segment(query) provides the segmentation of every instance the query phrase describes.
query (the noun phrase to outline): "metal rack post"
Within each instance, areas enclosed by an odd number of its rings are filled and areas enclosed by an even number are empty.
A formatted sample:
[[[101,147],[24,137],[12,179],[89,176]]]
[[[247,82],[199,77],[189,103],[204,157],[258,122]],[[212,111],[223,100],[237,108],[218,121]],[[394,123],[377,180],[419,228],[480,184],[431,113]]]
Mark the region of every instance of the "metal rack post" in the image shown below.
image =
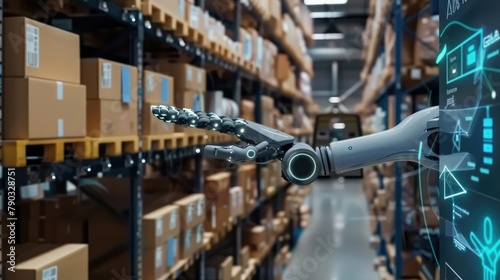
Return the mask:
[[[130,194],[129,225],[129,246],[131,274],[133,279],[142,279],[142,207],[142,181],[144,165],[142,150],[142,125],[138,121],[139,150],[137,165],[133,164],[130,168]],[[138,120],[142,119],[143,101],[143,83],[142,79],[143,75],[143,56],[144,28],[142,12],[137,11],[131,11],[129,16],[134,17],[137,22],[137,26],[131,27],[129,31],[129,54],[130,64],[136,66],[138,70]]]
[[[242,245],[242,222],[238,218],[232,232],[233,248],[233,258],[236,265],[241,265],[240,252]],[[235,41],[239,41],[239,31],[241,24],[241,0],[234,0],[234,20],[232,28],[233,40]],[[242,76],[239,67],[235,71],[234,84],[233,88],[232,99],[238,104],[240,104],[241,98],[241,84]],[[231,186],[236,186],[239,184],[238,177],[238,168],[232,172],[231,180],[232,182]]]
[[[401,77],[402,59],[402,40],[404,24],[402,14],[401,0],[396,0],[394,5],[395,27],[395,72],[394,76],[395,80],[395,125],[399,124],[401,120],[401,106],[403,99],[403,93]],[[395,279],[402,279],[402,249],[403,243],[402,220],[402,180],[400,164],[396,163],[395,166],[395,195],[394,193],[395,205],[394,225],[395,231],[395,245],[396,251],[394,273]]]

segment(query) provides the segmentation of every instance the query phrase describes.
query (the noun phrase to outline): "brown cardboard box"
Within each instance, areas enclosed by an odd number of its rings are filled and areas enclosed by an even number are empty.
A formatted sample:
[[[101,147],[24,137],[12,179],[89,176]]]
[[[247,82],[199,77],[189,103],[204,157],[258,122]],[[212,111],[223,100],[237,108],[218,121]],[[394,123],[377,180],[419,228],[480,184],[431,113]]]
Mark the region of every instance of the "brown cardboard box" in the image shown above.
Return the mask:
[[[144,267],[142,268],[143,274],[143,278],[146,280],[155,280],[161,277],[166,271],[166,265],[167,250],[166,245],[163,244],[151,249],[144,248],[143,252],[143,256],[144,260],[143,263]]]
[[[167,205],[157,210],[144,215],[143,220],[143,247],[150,249],[156,248],[161,245],[167,242],[168,238],[178,236],[180,233],[180,226],[179,207],[174,205]]]
[[[137,134],[137,103],[125,104],[117,100],[87,100],[87,135],[91,137],[97,138],[105,136],[129,136]]]
[[[244,203],[244,210],[246,214],[253,209],[255,205],[256,193],[257,192],[256,165],[254,164],[244,164],[239,167],[238,171],[238,175],[239,184],[242,188]]]
[[[206,91],[206,74],[205,70],[186,63],[171,63],[167,60],[161,59],[156,61],[157,62],[152,65],[151,69],[157,72],[164,73],[170,76],[172,76],[175,82],[174,88],[176,93],[181,92],[188,90],[197,91],[197,92],[202,91],[202,92]],[[177,104],[181,104],[177,100],[177,98],[175,98]]]
[[[150,108],[153,105],[160,105],[157,103],[144,103],[142,114],[142,131],[143,135],[163,135],[175,132],[175,124],[167,123],[162,121],[157,118],[151,113]]]
[[[265,226],[254,226],[250,228],[245,228],[243,236],[244,242],[245,244],[250,245],[257,245],[261,243],[262,242],[266,242],[267,240],[267,231]]]
[[[191,3],[186,5],[187,9],[186,10],[186,21],[188,22],[189,26],[196,30],[200,32],[204,30],[205,23],[204,25],[204,15],[203,10]]]
[[[250,254],[250,250],[248,246],[245,246],[241,248],[240,253],[240,259],[241,263],[240,264],[244,269],[248,267],[249,266]]]
[[[138,87],[137,83],[138,79],[138,73],[136,67],[107,60],[99,58],[87,58],[81,60],[81,83],[87,86],[87,99],[112,100],[119,101],[123,100],[121,96],[130,94],[130,102],[133,103],[137,102],[138,95],[137,93]]]
[[[85,243],[86,233],[86,222],[79,219],[67,218],[62,219],[57,219],[56,238],[56,243],[60,244],[75,243]]]
[[[67,244],[18,264],[16,267],[16,272],[9,275],[8,279],[13,280],[36,280],[49,279],[43,275],[54,275],[53,279],[88,280],[88,249],[87,245],[81,244]]]
[[[218,256],[213,257],[206,261],[205,278],[207,280],[232,280],[232,269],[234,262],[232,257]]]
[[[420,39],[415,41],[415,58],[414,60],[416,65],[435,65],[437,51],[439,50],[439,16],[421,15],[418,20],[416,37]]]
[[[234,266],[232,267],[231,280],[241,280],[242,274],[243,274],[243,270],[241,266]]]
[[[273,112],[274,108],[274,99],[271,97],[267,96],[263,96],[261,97],[262,107],[262,124],[267,125],[265,126],[273,127],[274,125],[274,120],[272,112]]]
[[[256,259],[262,259],[266,250],[267,246],[265,242],[262,242],[256,245],[251,245],[250,253],[250,257]]]
[[[419,216],[419,221],[420,227],[425,228],[430,227],[432,228],[439,227],[439,218],[438,207],[425,206],[424,207],[420,207],[418,208]]]
[[[208,217],[205,221],[205,227],[207,231],[218,232],[224,229],[229,221],[230,213],[230,206],[229,191],[231,183],[231,173],[227,172],[220,172],[205,178],[205,182],[204,191],[207,202],[207,207],[206,211]]]
[[[185,21],[185,16],[187,12],[187,3],[191,3],[193,1],[176,0],[178,1],[154,1],[155,4],[160,5],[158,6],[168,12],[168,14],[172,16],[177,20],[183,22]]]
[[[184,230],[190,229],[199,224],[205,222],[205,204],[206,206],[205,196],[202,194],[193,194],[186,197],[176,201],[174,204],[179,206],[180,212],[180,219],[181,231],[186,231]]]
[[[243,192],[241,187],[240,186],[236,186],[229,189],[230,193],[231,213],[231,217],[235,220],[239,217],[243,215],[244,211],[244,207]]]
[[[176,102],[175,106],[182,108],[189,108],[195,111],[199,110],[204,111],[205,105],[204,100],[205,102],[205,93],[203,92],[188,90],[190,91],[184,91],[176,92],[175,98]],[[188,127],[188,128],[182,127],[184,126],[174,125],[175,132],[194,132],[193,128]]]
[[[4,44],[3,55],[5,71],[4,73],[5,77],[19,77],[17,78],[29,77],[59,81],[67,83],[80,84],[80,41],[78,35],[56,28],[37,21],[22,17],[13,17],[11,18],[5,18],[3,31],[6,36],[6,40]]]
[[[290,61],[288,55],[284,54],[279,54],[276,56],[275,69],[276,73],[276,77],[279,82],[283,82],[287,80],[291,72],[290,73],[291,66]]]
[[[182,259],[188,258],[192,256],[196,249],[196,225],[195,227],[185,230],[181,231],[181,233],[179,241],[179,257]]]
[[[243,99],[242,98],[240,109],[241,107],[241,118],[246,119],[244,120],[254,121],[255,119],[255,103],[253,100]]]
[[[85,86],[80,85],[33,78],[4,78],[4,88],[3,103],[10,105],[3,107],[4,116],[3,135],[4,139],[18,140],[25,139],[56,138],[63,137],[85,137],[86,110],[85,112]]]
[[[174,93],[174,87],[175,81],[171,76],[165,75],[151,71],[145,69],[144,73],[144,77],[143,81],[144,85],[144,102],[154,104],[171,105],[175,104]]]

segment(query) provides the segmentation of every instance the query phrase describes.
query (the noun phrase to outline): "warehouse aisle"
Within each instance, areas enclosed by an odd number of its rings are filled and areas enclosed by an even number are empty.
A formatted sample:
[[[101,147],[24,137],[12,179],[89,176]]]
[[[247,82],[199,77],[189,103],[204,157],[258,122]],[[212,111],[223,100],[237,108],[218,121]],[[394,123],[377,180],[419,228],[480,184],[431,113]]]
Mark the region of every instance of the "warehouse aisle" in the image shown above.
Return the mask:
[[[351,179],[341,183],[337,180],[318,180],[308,201],[312,208],[313,214],[311,223],[302,235],[292,256],[291,262],[284,274],[283,280],[375,280],[379,278],[373,270],[372,263],[376,253],[369,248],[369,228],[368,211],[361,185],[361,180]],[[335,247],[332,251],[331,247]]]

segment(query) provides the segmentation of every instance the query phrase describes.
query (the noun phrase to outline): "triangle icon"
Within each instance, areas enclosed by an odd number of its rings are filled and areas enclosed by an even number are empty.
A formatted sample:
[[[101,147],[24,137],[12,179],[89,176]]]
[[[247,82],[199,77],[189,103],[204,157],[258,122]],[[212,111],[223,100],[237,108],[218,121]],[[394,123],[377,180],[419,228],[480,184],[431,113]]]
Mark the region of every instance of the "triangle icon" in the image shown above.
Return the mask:
[[[467,193],[466,189],[465,189],[450,171],[447,166],[444,166],[444,168],[439,178],[443,180],[444,182],[444,200]]]

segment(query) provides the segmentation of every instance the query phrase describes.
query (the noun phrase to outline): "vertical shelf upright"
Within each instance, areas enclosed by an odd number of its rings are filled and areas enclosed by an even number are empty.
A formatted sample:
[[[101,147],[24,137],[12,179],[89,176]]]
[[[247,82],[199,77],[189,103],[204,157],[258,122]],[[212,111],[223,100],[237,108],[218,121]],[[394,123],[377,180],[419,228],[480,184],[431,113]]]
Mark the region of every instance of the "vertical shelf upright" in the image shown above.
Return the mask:
[[[131,275],[133,279],[142,279],[142,211],[143,207],[142,198],[142,180],[144,168],[144,163],[142,151],[142,125],[138,122],[139,149],[137,165],[133,164],[130,168],[130,199],[129,222],[129,246]],[[138,120],[142,119],[143,101],[143,55],[144,33],[144,27],[143,16],[141,12],[136,10],[130,12],[129,16],[134,18],[136,25],[131,26],[129,32],[129,54],[130,64],[137,67],[138,71]]]
[[[401,106],[403,99],[403,94],[401,74],[402,66],[402,40],[404,24],[402,13],[402,0],[396,0],[393,7],[393,14],[395,18],[395,63],[394,67],[395,93],[395,118],[395,126],[401,122]],[[395,279],[402,279],[402,268],[403,264],[402,255],[403,238],[402,219],[402,182],[401,167],[399,163],[395,163],[395,191],[394,195],[395,203],[394,226],[395,232],[395,246],[396,252],[394,268],[394,273]]]
[[[233,258],[236,265],[241,265],[240,254],[242,243],[242,224],[241,219],[237,219],[237,220],[232,233],[233,243]],[[241,0],[234,0],[234,19],[232,31],[234,38],[231,38],[235,41],[239,41],[239,29],[241,25]],[[234,83],[232,95],[232,98],[238,105],[241,104],[241,71],[238,67],[235,71]],[[232,174],[231,178],[232,182],[231,186],[235,186],[239,185],[238,174],[238,168]]]
[[[201,193],[205,193],[203,188],[204,184],[203,180],[204,176],[203,169],[203,154],[200,148],[196,148],[195,153],[195,175],[194,173],[195,181],[195,190]],[[196,279],[205,280],[205,261],[206,255],[204,251],[202,251],[199,257],[196,261],[195,266],[195,271]],[[205,56],[196,56],[194,63],[197,67],[204,68],[205,66]],[[196,0],[195,5],[199,7],[203,12],[205,9],[205,0]]]

